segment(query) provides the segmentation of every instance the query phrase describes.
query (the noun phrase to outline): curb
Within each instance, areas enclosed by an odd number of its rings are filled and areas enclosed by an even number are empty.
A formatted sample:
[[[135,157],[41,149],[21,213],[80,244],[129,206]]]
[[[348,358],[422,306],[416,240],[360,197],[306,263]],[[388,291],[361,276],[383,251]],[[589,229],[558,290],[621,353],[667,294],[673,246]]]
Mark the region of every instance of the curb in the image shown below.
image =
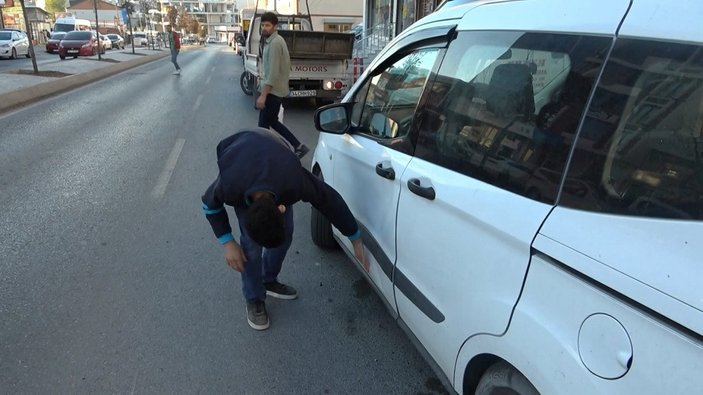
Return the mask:
[[[3,94],[2,102],[0,100],[0,114],[9,111],[34,101],[43,99],[72,90],[96,81],[119,73],[160,59],[169,56],[169,52],[149,55],[136,59],[125,61],[98,69],[53,80],[44,82],[19,90]]]

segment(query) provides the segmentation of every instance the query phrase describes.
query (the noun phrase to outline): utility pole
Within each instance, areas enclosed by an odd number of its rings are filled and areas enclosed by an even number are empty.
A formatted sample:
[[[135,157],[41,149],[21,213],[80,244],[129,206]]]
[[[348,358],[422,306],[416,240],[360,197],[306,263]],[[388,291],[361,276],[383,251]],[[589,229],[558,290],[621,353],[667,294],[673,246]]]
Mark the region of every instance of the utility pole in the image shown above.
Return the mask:
[[[98,12],[97,7],[97,0],[93,0],[96,24],[96,37],[98,41],[98,60],[101,60],[102,45],[102,41],[100,37],[99,28]]]
[[[129,28],[130,36],[130,40],[132,48],[132,53],[135,54],[135,52],[133,30],[131,22],[132,6],[130,5],[132,4],[127,1],[126,1],[122,4],[121,9],[122,7],[124,11],[123,15],[126,14],[127,23]]]
[[[24,0],[20,0],[22,10],[26,28],[29,41],[30,45],[29,46],[29,51],[32,61],[34,74],[38,74],[38,69],[36,61],[36,57],[34,52],[33,37],[32,29],[30,24],[25,6]]]

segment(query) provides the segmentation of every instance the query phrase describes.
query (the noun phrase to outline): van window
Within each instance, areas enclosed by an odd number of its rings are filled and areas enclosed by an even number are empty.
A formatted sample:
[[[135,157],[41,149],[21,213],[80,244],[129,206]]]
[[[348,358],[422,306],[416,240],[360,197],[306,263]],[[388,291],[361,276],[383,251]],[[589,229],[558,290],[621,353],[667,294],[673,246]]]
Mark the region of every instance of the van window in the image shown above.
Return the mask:
[[[439,165],[525,196],[551,204],[555,201],[573,137],[607,50],[613,40],[603,37],[512,32],[462,32],[449,47],[422,111],[415,155]]]
[[[591,190],[584,196],[565,190],[559,204],[571,207],[609,213],[662,218],[703,219],[703,46],[632,39],[619,39],[607,64],[582,128],[567,177],[586,185]]]
[[[57,32],[67,32],[75,30],[75,24],[73,23],[70,24],[66,23],[57,23],[59,22],[55,23],[53,29]]]
[[[405,55],[386,68],[374,72],[358,92],[355,99],[355,103],[352,115],[352,124],[355,128],[355,132],[366,134],[379,139],[393,139],[405,136],[409,133],[419,100],[424,89],[426,80],[435,63],[439,49],[435,48],[427,48],[417,50]]]

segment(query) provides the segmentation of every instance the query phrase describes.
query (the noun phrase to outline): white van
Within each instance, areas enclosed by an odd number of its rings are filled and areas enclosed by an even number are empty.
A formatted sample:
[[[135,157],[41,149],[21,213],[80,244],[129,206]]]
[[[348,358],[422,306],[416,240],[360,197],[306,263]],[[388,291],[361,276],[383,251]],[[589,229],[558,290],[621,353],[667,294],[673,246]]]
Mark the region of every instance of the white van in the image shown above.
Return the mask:
[[[53,29],[54,32],[67,32],[75,30],[88,31],[92,29],[90,21],[85,19],[77,19],[73,17],[61,17],[56,19]]]
[[[311,169],[341,194],[359,222],[370,263],[367,277],[446,383],[457,393],[580,394],[700,394],[703,387],[703,74],[703,1],[687,0],[663,3],[659,0],[448,0],[433,14],[415,23],[386,46],[340,103],[318,109],[314,120],[320,134]],[[311,226],[313,242],[326,248],[339,244],[352,257],[350,243],[313,208]]]

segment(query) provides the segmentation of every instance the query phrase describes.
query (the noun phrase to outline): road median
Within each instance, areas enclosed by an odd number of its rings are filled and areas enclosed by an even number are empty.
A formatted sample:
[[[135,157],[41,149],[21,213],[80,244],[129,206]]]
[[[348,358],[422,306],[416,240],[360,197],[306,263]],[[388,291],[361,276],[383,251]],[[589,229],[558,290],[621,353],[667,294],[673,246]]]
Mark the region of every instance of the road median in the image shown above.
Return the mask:
[[[71,75],[59,78],[50,79],[42,77],[34,77],[23,72],[15,73],[29,82],[15,90],[9,92],[3,93],[0,102],[0,113],[2,113],[16,109],[20,107],[55,95],[60,94],[119,73],[157,60],[165,57],[169,55],[169,51],[160,51],[159,53],[151,54],[144,56],[139,56],[134,59],[121,61],[97,68],[90,68]]]

